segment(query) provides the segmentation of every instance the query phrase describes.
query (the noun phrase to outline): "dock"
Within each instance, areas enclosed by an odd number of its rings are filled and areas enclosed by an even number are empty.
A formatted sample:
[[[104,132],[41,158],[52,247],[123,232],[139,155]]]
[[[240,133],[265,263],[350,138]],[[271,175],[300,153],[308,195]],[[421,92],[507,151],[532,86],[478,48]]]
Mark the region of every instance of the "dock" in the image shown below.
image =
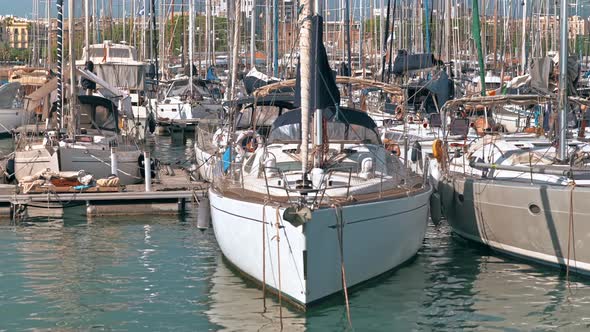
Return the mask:
[[[13,219],[28,215],[29,210],[44,210],[53,215],[52,210],[61,210],[71,207],[85,205],[87,217],[167,214],[181,214],[198,205],[199,200],[207,194],[208,183],[192,179],[188,171],[180,168],[173,169],[169,167],[160,171],[158,176],[152,183],[151,190],[147,192],[145,184],[138,184],[115,187],[93,187],[83,190],[76,190],[71,187],[41,187],[26,193],[21,192],[20,187],[13,184],[0,184],[0,219],[9,218]]]

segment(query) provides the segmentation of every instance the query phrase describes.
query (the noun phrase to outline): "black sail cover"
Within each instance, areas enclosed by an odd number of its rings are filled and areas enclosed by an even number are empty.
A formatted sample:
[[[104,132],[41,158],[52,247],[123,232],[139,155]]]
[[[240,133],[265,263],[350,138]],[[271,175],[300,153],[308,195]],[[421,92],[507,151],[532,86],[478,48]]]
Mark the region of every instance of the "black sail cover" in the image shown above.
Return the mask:
[[[440,74],[439,78],[432,81],[426,87],[428,90],[436,95],[436,99],[437,107],[440,110],[445,103],[449,100],[453,98],[454,94],[454,85],[453,81],[449,78],[447,73],[443,70]]]
[[[334,73],[330,67],[325,47],[323,41],[323,19],[320,15],[315,15],[311,18],[312,24],[312,56],[310,60],[311,64],[311,85],[312,109],[322,109],[339,104],[340,100],[340,93],[335,81]],[[300,64],[298,64],[295,91],[295,106],[301,107],[301,73]]]
[[[393,74],[398,75],[402,75],[410,71],[425,69],[433,67],[438,65],[442,65],[443,63],[435,58],[433,54],[429,53],[421,54],[410,54],[405,50],[398,50],[398,53],[395,59],[392,70]]]

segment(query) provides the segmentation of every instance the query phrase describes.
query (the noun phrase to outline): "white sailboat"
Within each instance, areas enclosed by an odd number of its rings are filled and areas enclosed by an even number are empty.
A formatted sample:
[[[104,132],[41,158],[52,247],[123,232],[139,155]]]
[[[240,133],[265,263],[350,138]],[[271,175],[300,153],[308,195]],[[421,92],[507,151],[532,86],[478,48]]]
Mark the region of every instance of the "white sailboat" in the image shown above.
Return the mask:
[[[230,167],[225,178],[218,179],[209,190],[213,228],[221,250],[228,261],[251,278],[303,308],[330,295],[361,283],[397,267],[415,255],[423,242],[428,218],[428,203],[432,188],[423,179],[406,171],[397,158],[384,149],[379,139],[374,121],[365,113],[350,109],[338,107],[339,95],[334,79],[326,69],[327,59],[321,40],[316,44],[319,64],[324,86],[316,85],[317,90],[312,93],[311,84],[313,67],[311,61],[312,20],[319,31],[315,36],[321,36],[321,18],[316,16],[304,22],[301,37],[301,108],[279,116],[273,125],[267,142],[261,145],[238,167]],[[308,145],[311,107],[316,108],[313,122],[315,145]],[[304,3],[302,16],[310,15],[310,3]],[[319,96],[319,91],[324,93],[322,102],[312,103],[312,97]],[[308,150],[313,158],[314,163],[308,163]]]

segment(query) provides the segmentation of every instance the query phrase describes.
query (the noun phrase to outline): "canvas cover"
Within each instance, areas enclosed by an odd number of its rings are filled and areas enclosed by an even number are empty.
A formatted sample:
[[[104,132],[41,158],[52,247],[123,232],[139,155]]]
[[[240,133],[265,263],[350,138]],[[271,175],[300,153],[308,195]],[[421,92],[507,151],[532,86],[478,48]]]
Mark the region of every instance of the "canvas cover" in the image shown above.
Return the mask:
[[[408,54],[406,50],[399,50],[394,62],[392,72],[396,75],[402,75],[409,71],[419,70],[424,69],[430,68],[438,65],[443,63],[440,61],[435,59],[434,55],[430,53],[418,54]]]
[[[104,80],[111,85],[118,88],[125,88],[133,90],[144,90],[145,70],[145,66],[141,64],[95,64],[95,69],[96,75]]]
[[[531,78],[531,87],[536,90],[543,93],[548,94],[549,92],[549,77],[551,69],[553,66],[551,57],[543,57],[539,58],[533,58],[531,62],[530,74]]]
[[[254,67],[249,71],[243,79],[243,83],[245,88],[248,95],[251,95],[253,91],[263,86],[281,81],[276,78],[272,77],[260,72]]]
[[[454,85],[453,81],[449,78],[447,73],[444,71],[442,71],[438,79],[434,79],[428,84],[426,86],[429,91],[435,94],[436,98],[437,109],[440,110],[445,103],[454,96]]]

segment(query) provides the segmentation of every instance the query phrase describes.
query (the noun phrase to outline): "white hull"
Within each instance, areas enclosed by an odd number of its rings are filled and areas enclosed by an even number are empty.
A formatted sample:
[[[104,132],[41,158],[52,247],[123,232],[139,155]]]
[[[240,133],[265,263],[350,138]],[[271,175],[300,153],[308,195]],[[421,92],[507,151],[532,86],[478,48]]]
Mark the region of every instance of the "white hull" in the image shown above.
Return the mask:
[[[66,146],[62,146],[58,148],[34,148],[27,151],[17,151],[15,155],[15,167],[17,181],[26,176],[34,175],[44,170],[49,169],[55,172],[63,172],[84,170],[88,174],[92,174],[95,179],[105,178],[112,174],[110,163],[110,150],[86,148],[74,148]],[[117,154],[120,184],[124,185],[137,183],[142,181],[138,160],[140,154],[140,150],[126,151],[118,150]]]
[[[83,170],[88,174],[92,174],[95,179],[106,178],[112,174],[110,163],[110,151],[106,150],[69,148],[60,147],[60,163],[61,171],[74,171]],[[118,176],[120,180],[120,184],[125,185],[137,183],[142,181],[141,173],[139,168],[138,159],[141,154],[139,150],[127,151],[118,150],[117,154]]]
[[[22,125],[24,118],[25,112],[21,109],[0,109],[0,135],[5,135],[10,134],[11,130],[16,128]]]
[[[214,231],[222,252],[231,263],[249,276],[275,290],[279,290],[297,303],[304,306],[342,290],[340,256],[336,212],[334,208],[324,208],[314,211],[311,220],[303,226],[295,227],[277,216],[277,208],[265,205],[266,216],[264,240],[266,245],[265,254],[263,259],[263,204],[223,196],[213,188],[209,192]],[[422,245],[428,220],[428,205],[431,189],[411,196],[343,206],[342,213],[344,223],[343,248],[347,287],[354,286],[395,268],[415,255]],[[277,221],[281,224],[278,242],[276,225]],[[266,262],[266,270],[263,278],[263,260]],[[284,208],[279,208],[279,216],[283,216]],[[278,244],[280,255],[276,253]]]
[[[15,153],[15,176],[18,181],[25,177],[37,174],[48,169],[58,171],[60,170],[59,163],[59,155],[56,148],[45,147],[43,148],[35,148],[28,150],[17,150]]]

